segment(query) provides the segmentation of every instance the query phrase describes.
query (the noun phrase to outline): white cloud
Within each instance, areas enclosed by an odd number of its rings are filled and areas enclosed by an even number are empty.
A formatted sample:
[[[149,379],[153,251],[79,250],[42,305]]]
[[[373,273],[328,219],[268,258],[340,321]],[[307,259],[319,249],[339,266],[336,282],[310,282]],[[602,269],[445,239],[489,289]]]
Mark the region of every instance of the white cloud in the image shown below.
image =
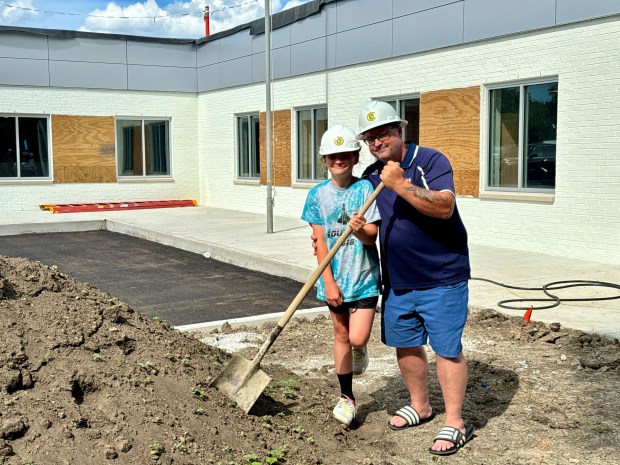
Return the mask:
[[[105,9],[96,9],[90,12],[80,30],[85,31],[166,37],[195,38],[204,35],[204,25],[201,12],[203,8],[199,4],[205,3],[200,1],[184,2],[177,2],[164,8],[159,7],[155,0],[147,0],[123,7],[114,2],[108,3]]]
[[[62,1],[48,2],[44,0],[11,0],[9,4],[22,7],[22,9],[12,8],[0,5],[0,24],[9,24],[60,29],[77,29],[83,31],[177,38],[199,38],[205,36],[205,26],[203,18],[204,6],[210,5],[210,34],[220,32],[264,17],[264,0],[177,0],[172,2],[165,0],[146,0],[131,2],[120,0],[107,2],[91,0],[101,6],[95,9],[88,9],[89,1],[80,0],[80,2]],[[304,3],[310,0],[270,0],[272,14]],[[48,13],[42,14],[35,10],[51,10],[67,13],[63,14]],[[72,4],[75,9],[70,12]]]
[[[39,12],[33,11],[34,9],[32,4],[32,0],[13,0],[9,3],[12,7],[5,6],[0,9],[0,21],[4,24],[17,24],[20,20],[29,19],[37,16]],[[21,8],[14,8],[19,7]]]
[[[289,0],[282,9],[285,10],[301,5],[308,2],[310,0]]]

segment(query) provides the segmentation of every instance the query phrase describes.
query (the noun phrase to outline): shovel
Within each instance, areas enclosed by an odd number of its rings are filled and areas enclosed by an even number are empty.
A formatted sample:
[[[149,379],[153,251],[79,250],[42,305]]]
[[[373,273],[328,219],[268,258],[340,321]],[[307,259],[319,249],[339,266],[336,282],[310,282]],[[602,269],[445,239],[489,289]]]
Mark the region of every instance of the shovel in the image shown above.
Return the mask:
[[[236,355],[232,358],[228,365],[212,382],[210,386],[215,387],[236,402],[237,406],[241,408],[248,413],[271,379],[259,366],[266,353],[312,288],[341,246],[352,232],[351,228],[347,227],[335,244],[304,285],[269,335],[252,361]],[[358,212],[362,216],[374,201],[383,188],[384,184],[380,183]]]

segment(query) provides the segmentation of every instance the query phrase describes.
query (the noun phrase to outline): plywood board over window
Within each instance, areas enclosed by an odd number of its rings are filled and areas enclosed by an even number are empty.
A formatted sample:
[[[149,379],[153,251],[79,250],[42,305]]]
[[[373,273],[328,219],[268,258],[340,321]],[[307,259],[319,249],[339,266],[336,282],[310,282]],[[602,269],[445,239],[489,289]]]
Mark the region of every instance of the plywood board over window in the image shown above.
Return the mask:
[[[448,157],[453,166],[456,194],[478,197],[479,191],[480,163],[480,87],[469,87],[422,93],[420,100],[420,145],[438,149]]]
[[[291,186],[291,111],[287,109],[285,110],[272,111],[272,185],[277,186]],[[266,112],[261,112],[259,116],[260,124],[260,184],[266,184],[267,163],[266,156],[267,151],[266,138]]]
[[[69,115],[52,115],[52,142],[54,162],[54,183],[103,183],[116,181],[115,170],[115,127],[114,117],[77,116]]]

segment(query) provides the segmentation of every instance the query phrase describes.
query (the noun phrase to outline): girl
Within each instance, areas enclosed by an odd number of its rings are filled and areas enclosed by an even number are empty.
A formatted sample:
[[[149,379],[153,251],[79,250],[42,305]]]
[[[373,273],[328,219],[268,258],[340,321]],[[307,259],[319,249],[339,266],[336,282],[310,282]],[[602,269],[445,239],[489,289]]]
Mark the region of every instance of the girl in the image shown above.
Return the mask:
[[[352,236],[344,242],[319,279],[317,290],[317,298],[326,302],[330,312],[334,330],[334,363],[340,386],[340,398],[332,414],[347,427],[355,417],[357,409],[352,388],[353,374],[362,374],[368,364],[368,351],[366,346],[370,336],[380,292],[380,277],[378,253],[375,244],[378,231],[379,215],[374,202],[363,217],[357,213],[374,189],[368,181],[354,177],[352,173],[354,167],[359,161],[360,144],[352,130],[338,124],[329,128],[323,135],[319,151],[319,156],[331,175],[331,179],[322,182],[309,191],[302,216],[311,226],[317,239],[316,257],[319,264],[324,260],[331,248],[349,225],[352,230]]]

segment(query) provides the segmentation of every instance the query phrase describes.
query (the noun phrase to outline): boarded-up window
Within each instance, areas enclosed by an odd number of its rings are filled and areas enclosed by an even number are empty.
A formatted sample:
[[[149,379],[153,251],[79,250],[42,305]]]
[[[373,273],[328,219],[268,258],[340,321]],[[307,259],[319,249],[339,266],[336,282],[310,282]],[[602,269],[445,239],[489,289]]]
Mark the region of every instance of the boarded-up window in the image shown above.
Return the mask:
[[[448,157],[453,167],[456,195],[467,195],[477,197],[479,193],[480,161],[480,87],[470,87],[466,88],[454,89],[423,93],[420,102],[420,145],[438,149]]]
[[[291,110],[279,110],[272,113],[272,185],[277,186],[291,186]],[[266,184],[267,163],[266,156],[267,151],[266,140],[266,113],[261,111],[260,116],[260,184]]]
[[[54,178],[54,183],[94,183],[115,182],[115,144],[114,117],[104,117],[61,115],[52,115],[52,138]]]

